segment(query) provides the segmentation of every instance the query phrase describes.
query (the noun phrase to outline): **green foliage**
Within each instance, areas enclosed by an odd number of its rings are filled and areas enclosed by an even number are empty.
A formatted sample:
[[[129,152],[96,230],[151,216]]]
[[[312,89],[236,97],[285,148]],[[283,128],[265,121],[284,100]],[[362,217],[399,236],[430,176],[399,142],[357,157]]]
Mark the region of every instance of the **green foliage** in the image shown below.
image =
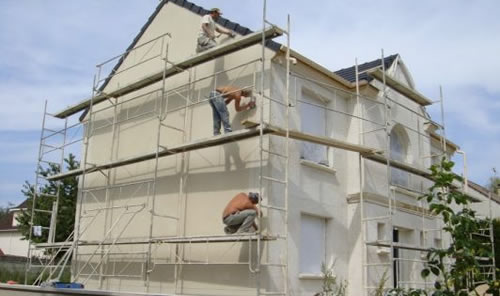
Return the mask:
[[[0,220],[4,219],[3,218],[8,216],[9,212],[9,207],[10,209],[11,205],[9,202],[9,206],[5,207],[0,206]]]
[[[323,279],[323,283],[322,292],[315,294],[318,296],[346,296],[347,282],[346,280],[338,282],[336,277],[333,271],[333,267],[329,268],[323,263],[321,267],[322,272],[324,276]]]
[[[5,283],[8,281],[14,281],[21,284],[24,283],[25,276],[25,272],[23,270],[25,263],[22,263],[22,268],[12,268],[12,265],[10,268],[5,266],[0,266],[0,283]],[[70,268],[68,266],[62,273],[60,281],[65,282],[70,282],[71,280]],[[28,275],[27,285],[32,285],[38,275],[36,272],[31,272]],[[45,276],[45,280],[47,276]]]
[[[489,182],[487,186],[489,190],[495,193],[497,189],[500,189],[500,177],[499,177],[493,176],[495,177],[490,177]]]
[[[74,228],[76,201],[78,186],[78,181],[77,177],[69,177],[62,180],[60,194],[58,210],[55,241],[60,242],[65,240],[70,235]],[[25,239],[29,239],[31,217],[32,213],[34,189],[34,185],[30,184],[29,182],[25,181],[22,192],[27,197],[27,208],[29,209],[24,211],[16,218],[19,223],[19,228]],[[52,210],[52,205],[56,197],[46,196],[37,196],[36,201],[36,209],[48,210]],[[50,214],[36,213],[34,217],[34,225],[39,225],[48,227],[50,224]],[[55,181],[50,181],[39,189],[40,193],[55,195],[59,190]],[[46,177],[60,173],[59,165],[51,164],[47,169],[40,168],[41,175]],[[73,170],[79,168],[79,163],[71,153],[65,160],[67,170]],[[48,235],[48,231],[43,231],[41,237],[32,236],[32,241],[36,243],[47,242]]]
[[[495,256],[495,260],[497,272],[497,278],[500,278],[500,219],[495,219],[491,222],[493,222],[494,245],[495,249],[494,248]]]
[[[373,293],[373,296],[384,296],[386,288],[385,287],[386,284],[389,279],[388,273],[388,269],[386,269],[383,274],[381,279],[377,285],[377,287]]]
[[[430,168],[434,184],[425,195],[419,198],[426,200],[432,213],[442,218],[444,223],[444,230],[449,236],[451,240],[450,245],[443,249],[432,249],[428,252],[426,265],[421,272],[423,279],[432,275],[436,278],[431,296],[467,296],[474,291],[474,281],[489,280],[481,277],[479,257],[492,257],[491,250],[485,245],[481,239],[474,239],[474,233],[478,233],[481,228],[488,226],[488,221],[480,220],[476,217],[476,212],[467,207],[470,200],[462,193],[453,189],[452,181],[462,181],[460,177],[454,174],[452,170],[454,163],[443,158],[439,165],[434,165]],[[430,295],[426,291],[419,289],[393,289],[391,295],[405,296]],[[496,283],[488,282],[492,288]]]

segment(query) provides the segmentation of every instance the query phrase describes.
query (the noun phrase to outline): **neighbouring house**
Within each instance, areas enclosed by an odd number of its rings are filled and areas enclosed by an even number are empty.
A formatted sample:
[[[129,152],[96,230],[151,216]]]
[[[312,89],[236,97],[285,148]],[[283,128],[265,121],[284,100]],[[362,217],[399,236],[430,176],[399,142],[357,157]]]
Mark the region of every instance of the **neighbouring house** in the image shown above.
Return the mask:
[[[27,200],[15,207],[10,208],[8,214],[0,220],[0,249],[3,255],[26,257],[29,245],[28,241],[23,239],[24,237],[18,229],[18,223],[16,218],[21,212],[27,208]]]
[[[85,110],[81,117],[86,129],[81,169],[56,176],[53,180],[72,174],[81,174],[72,265],[72,278],[94,289],[194,295],[311,295],[322,289],[322,264],[332,268],[338,279],[348,281],[348,295],[370,295],[386,273],[388,287],[422,287],[427,284],[419,278],[425,249],[446,244],[448,238],[442,235],[442,222],[427,211],[425,203],[416,199],[430,186],[428,167],[444,155],[452,156],[459,147],[441,136],[439,124],[428,115],[425,108],[433,102],[418,92],[410,72],[399,54],[333,72],[293,50],[289,52],[294,61],[287,76],[286,47],[269,39],[263,48],[258,41],[251,43],[252,31],[221,17],[218,24],[237,33],[237,39],[221,39],[219,47],[200,54],[195,52],[200,19],[208,11],[188,1],[172,0],[161,2],[128,49],[128,53],[118,60],[110,75],[95,86],[99,90],[94,97],[55,113],[56,117],[64,118]],[[238,113],[229,105],[233,133],[213,137],[212,112],[206,97],[216,87],[229,84],[252,89],[258,108]],[[222,209],[235,194],[249,191],[261,192],[263,217],[259,219],[261,231],[256,234],[228,236],[223,233]],[[487,217],[491,208],[494,216],[500,215],[499,198],[471,185],[466,193],[475,201],[474,207]]]

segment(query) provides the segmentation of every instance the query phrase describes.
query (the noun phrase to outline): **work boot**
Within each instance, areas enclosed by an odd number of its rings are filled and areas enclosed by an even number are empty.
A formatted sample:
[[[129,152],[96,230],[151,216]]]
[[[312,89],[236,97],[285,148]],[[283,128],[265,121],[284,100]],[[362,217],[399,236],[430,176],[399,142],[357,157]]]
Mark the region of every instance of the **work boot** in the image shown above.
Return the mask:
[[[232,234],[236,233],[237,230],[238,229],[230,226],[225,226],[224,229],[225,234]]]

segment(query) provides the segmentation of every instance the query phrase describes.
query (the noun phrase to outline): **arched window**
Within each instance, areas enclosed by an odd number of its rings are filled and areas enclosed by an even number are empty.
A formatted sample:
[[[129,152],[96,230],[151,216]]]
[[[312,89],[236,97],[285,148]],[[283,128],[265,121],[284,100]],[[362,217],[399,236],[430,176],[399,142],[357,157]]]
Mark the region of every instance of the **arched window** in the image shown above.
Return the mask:
[[[408,152],[409,140],[407,135],[403,128],[399,125],[397,125],[391,130],[390,139],[390,158],[397,161],[402,162],[408,162]],[[409,181],[409,176],[407,172],[396,168],[391,168],[391,174],[392,184],[408,187]]]

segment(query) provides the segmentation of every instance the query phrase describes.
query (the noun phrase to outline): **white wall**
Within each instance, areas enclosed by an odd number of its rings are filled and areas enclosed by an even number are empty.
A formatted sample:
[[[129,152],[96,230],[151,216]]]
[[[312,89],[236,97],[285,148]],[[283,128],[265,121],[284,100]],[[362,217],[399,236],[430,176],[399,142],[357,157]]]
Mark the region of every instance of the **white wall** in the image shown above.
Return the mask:
[[[28,240],[22,240],[23,236],[16,230],[8,231],[0,231],[0,247],[4,253],[4,254],[9,255],[26,257],[28,250]]]

